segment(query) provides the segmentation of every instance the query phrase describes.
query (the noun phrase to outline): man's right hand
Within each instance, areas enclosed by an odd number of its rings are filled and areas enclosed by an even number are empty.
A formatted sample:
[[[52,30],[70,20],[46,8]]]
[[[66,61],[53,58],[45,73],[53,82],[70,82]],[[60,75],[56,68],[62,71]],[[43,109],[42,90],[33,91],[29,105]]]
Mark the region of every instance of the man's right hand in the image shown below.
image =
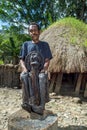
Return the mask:
[[[27,72],[27,67],[26,69],[25,64],[23,60],[21,58],[20,63],[22,70],[22,72]]]
[[[22,67],[22,72],[27,72],[27,70],[25,66],[23,69]]]

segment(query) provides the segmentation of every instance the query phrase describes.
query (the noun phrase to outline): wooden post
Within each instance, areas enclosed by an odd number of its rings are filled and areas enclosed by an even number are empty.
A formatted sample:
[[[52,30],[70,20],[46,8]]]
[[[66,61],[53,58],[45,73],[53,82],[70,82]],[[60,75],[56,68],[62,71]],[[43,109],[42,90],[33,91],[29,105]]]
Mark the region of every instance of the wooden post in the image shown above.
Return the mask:
[[[84,97],[87,97],[87,82],[86,85],[84,93]]]
[[[78,74],[76,72],[75,77],[73,85],[74,83],[74,89],[75,89],[77,82],[78,78]]]
[[[56,79],[56,84],[54,92],[57,94],[60,92],[61,86],[62,81],[63,73],[58,73],[57,80]]]
[[[83,75],[80,73],[78,77],[76,86],[75,93],[77,95],[79,95],[80,89],[81,84]]]
[[[56,78],[56,74],[53,74],[51,81],[51,83],[49,89],[49,93],[52,93],[53,92],[53,88]]]

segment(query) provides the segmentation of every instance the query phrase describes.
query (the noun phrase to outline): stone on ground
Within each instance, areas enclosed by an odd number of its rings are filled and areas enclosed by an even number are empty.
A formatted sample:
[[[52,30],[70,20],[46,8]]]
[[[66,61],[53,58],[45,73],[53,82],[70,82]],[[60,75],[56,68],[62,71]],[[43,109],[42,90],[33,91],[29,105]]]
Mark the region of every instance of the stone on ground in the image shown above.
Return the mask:
[[[8,124],[8,130],[58,130],[58,116],[52,113],[51,111],[45,110],[43,115],[40,115],[33,112],[29,113],[26,111],[22,109],[18,111],[13,114],[9,117]]]

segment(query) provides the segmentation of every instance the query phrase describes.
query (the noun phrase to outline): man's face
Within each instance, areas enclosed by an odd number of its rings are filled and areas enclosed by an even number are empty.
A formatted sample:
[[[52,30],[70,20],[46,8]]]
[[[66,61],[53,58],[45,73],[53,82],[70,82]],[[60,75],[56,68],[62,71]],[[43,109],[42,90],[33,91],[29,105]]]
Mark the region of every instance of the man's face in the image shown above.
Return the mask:
[[[29,33],[31,37],[34,42],[38,42],[39,40],[40,31],[39,31],[37,26],[35,25],[30,25],[29,29]]]

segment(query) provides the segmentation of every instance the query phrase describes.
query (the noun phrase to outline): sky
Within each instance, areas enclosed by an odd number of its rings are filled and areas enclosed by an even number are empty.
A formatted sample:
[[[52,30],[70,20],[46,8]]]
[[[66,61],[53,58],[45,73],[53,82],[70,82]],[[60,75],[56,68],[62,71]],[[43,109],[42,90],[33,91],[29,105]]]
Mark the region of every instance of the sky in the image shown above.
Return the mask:
[[[6,22],[2,22],[0,19],[0,29],[2,29],[2,25],[7,25],[7,23]]]

